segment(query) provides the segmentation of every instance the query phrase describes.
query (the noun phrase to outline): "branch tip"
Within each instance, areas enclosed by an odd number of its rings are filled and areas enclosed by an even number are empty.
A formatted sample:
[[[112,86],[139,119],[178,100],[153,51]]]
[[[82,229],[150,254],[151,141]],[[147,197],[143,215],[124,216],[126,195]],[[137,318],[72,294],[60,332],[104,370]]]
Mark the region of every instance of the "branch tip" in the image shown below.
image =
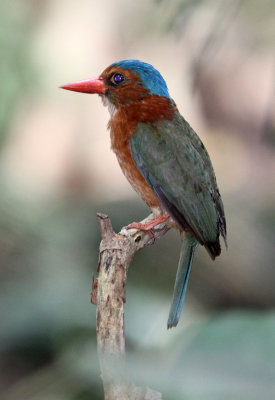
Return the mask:
[[[103,239],[107,240],[112,238],[115,233],[113,229],[111,221],[109,217],[105,214],[101,213],[97,213],[97,219],[101,234],[102,238]]]

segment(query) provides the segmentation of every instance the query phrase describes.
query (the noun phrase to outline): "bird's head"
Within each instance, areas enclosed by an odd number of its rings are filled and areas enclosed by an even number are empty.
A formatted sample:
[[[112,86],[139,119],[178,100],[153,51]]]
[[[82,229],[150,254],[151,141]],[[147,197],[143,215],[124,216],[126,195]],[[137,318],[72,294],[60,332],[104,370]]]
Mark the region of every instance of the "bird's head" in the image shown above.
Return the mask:
[[[61,88],[73,91],[87,93],[96,93],[102,96],[108,100],[108,102],[117,107],[128,104],[132,102],[138,102],[151,95],[155,95],[165,97],[171,99],[165,81],[161,75],[151,64],[132,59],[117,62],[112,64],[103,71],[99,77],[67,84],[68,85],[61,86]]]

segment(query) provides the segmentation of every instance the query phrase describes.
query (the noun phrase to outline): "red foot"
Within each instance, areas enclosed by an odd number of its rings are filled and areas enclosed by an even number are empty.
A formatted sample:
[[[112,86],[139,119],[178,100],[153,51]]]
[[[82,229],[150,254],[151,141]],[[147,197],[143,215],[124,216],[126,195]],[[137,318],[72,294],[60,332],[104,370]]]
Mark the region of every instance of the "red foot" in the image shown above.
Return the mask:
[[[169,218],[169,215],[167,214],[163,214],[158,217],[146,223],[134,222],[130,224],[125,227],[127,229],[133,229],[131,228],[138,229],[143,231],[147,231],[151,239],[154,239],[154,234],[152,230],[152,228],[153,228],[158,225],[165,221]]]

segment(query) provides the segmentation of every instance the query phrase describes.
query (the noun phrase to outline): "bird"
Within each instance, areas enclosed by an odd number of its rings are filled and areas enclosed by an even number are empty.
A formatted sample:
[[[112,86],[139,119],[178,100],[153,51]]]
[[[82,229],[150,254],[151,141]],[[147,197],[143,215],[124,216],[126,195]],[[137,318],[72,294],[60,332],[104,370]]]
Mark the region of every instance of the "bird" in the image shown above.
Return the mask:
[[[169,226],[179,230],[182,242],[171,305],[167,323],[167,329],[177,326],[181,314],[195,251],[198,245],[203,245],[213,260],[221,254],[220,236],[221,234],[227,249],[225,213],[214,170],[208,153],[200,138],[180,113],[168,90],[166,82],[158,70],[148,63],[133,59],[129,59],[112,63],[98,77],[67,84],[59,87],[67,90],[100,95],[111,116],[107,126],[110,131],[111,147],[115,153],[120,166],[124,174],[137,193],[152,210],[154,218],[146,224],[133,222],[126,228],[138,228],[152,233],[152,228],[165,221]]]

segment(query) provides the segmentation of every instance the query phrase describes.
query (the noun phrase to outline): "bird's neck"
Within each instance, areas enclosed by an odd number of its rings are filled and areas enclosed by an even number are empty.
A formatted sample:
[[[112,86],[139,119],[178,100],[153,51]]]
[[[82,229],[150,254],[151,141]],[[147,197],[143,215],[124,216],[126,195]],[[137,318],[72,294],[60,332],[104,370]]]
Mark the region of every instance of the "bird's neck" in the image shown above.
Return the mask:
[[[165,119],[168,120],[172,120],[177,110],[175,105],[170,98],[154,95],[150,95],[140,101],[135,102],[131,102],[128,104],[115,106],[105,99],[105,105],[107,105],[110,113],[110,119],[108,125],[111,132],[111,137],[112,147],[115,152],[119,148],[133,136],[137,129],[137,125],[140,123],[154,123]]]

